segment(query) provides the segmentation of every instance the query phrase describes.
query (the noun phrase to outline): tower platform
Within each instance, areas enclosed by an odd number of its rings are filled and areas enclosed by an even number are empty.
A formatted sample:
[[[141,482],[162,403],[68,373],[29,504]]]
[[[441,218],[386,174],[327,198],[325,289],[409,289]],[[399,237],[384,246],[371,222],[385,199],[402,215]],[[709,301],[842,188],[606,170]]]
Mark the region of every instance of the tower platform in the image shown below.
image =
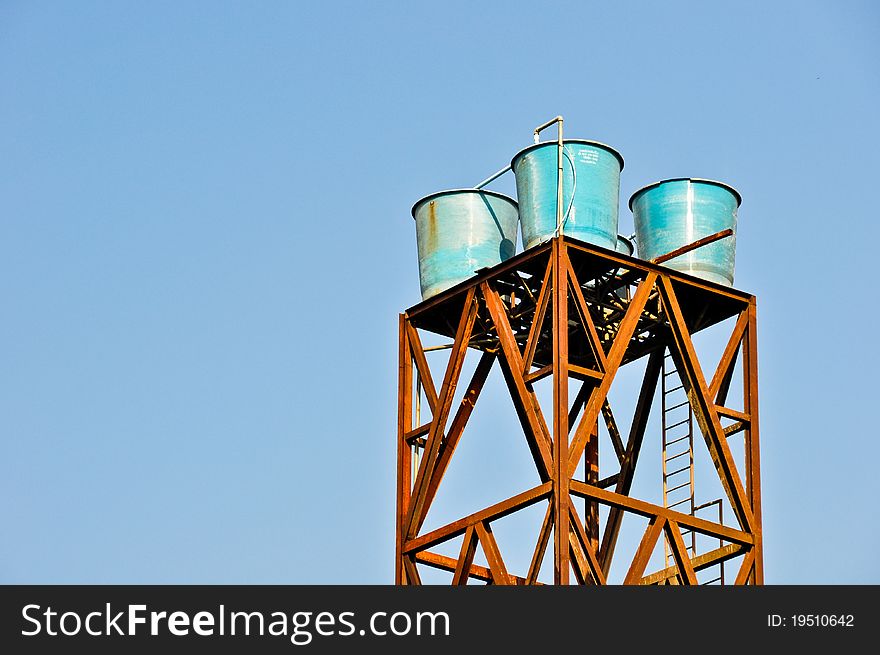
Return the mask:
[[[567,237],[558,237],[478,274],[400,314],[395,582],[420,585],[423,566],[452,572],[452,583],[536,584],[546,553],[553,552],[553,583],[607,584],[624,516],[635,513],[648,522],[634,555],[627,560],[623,584],[699,584],[698,572],[725,562],[735,566],[734,584],[763,584],[757,392],[756,304],[752,295]],[[426,533],[424,522],[490,373],[499,366],[541,484]],[[691,511],[633,497],[633,479],[660,378],[665,375],[664,357],[674,365],[690,408],[721,488],[731,522],[710,519]],[[523,536],[535,542],[529,569],[511,572],[492,532],[492,522],[537,503],[547,508],[538,534]],[[629,430],[621,432],[608,394],[621,367],[647,358]],[[726,320],[734,324],[717,366],[704,370],[691,336]],[[433,378],[421,337],[428,333],[448,338],[443,379]],[[614,446],[613,470],[600,471],[598,453],[600,421]],[[741,359],[742,409],[731,409],[727,403],[737,359]],[[670,565],[647,573],[648,564],[659,541],[664,540]],[[718,547],[701,553],[684,543],[694,533],[717,540]],[[552,402],[542,407],[534,386],[547,377],[552,383]],[[479,361],[469,381],[461,379],[466,352],[479,351]],[[458,558],[436,553],[437,546],[463,535]],[[473,564],[478,545],[488,566]],[[735,457],[729,443],[732,439],[743,439]],[[583,517],[573,499],[584,499]],[[572,379],[581,385],[576,393],[569,392]]]

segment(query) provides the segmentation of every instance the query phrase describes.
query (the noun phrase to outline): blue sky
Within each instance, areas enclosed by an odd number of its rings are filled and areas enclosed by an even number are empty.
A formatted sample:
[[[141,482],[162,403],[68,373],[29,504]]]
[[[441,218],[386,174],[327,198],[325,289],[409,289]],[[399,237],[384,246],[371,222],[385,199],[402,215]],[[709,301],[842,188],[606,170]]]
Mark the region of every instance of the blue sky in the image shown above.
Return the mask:
[[[605,3],[562,2],[540,7],[517,3],[6,2],[0,3],[0,304],[0,583],[387,583],[393,579],[397,313],[420,300],[411,203],[433,190],[473,185],[508,162],[537,124],[561,112],[568,136],[604,141],[622,152],[621,232],[630,233],[629,194],[658,178],[693,176],[724,180],[742,192],[735,286],[758,295],[766,577],[772,583],[880,583],[876,513],[878,459],[875,249],[880,233],[873,213],[880,143],[876,109],[880,101],[880,9],[872,2]],[[492,187],[511,192],[511,179]]]

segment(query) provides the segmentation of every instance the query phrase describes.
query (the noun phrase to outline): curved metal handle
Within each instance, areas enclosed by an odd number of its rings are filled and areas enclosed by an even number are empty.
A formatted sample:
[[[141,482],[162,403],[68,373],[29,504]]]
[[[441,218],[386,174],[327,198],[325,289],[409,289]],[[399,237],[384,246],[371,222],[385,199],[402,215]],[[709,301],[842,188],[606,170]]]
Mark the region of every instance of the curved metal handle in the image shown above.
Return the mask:
[[[557,167],[557,222],[556,235],[562,235],[563,221],[563,212],[562,208],[563,200],[563,151],[564,147],[563,140],[563,117],[560,115],[534,129],[534,137],[535,143],[538,143],[538,136],[541,131],[554,124],[558,125],[557,146],[558,144]]]

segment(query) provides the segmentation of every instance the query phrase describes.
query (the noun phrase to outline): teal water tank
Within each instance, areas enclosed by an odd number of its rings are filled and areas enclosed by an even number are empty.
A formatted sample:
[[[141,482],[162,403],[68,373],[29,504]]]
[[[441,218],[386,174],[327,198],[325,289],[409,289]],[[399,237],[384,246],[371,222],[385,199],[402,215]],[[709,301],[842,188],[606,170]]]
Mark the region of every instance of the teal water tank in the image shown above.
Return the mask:
[[[611,147],[594,141],[572,139],[563,141],[563,234],[590,243],[615,250],[617,240],[620,175],[624,165],[623,157]],[[555,237],[557,226],[558,142],[543,142],[523,149],[514,156],[511,163],[515,176],[523,243],[525,250]]]
[[[471,277],[479,269],[495,265],[511,257],[515,252],[518,224],[518,212],[516,200],[494,191],[471,189],[454,189],[431,194],[414,203],[412,211],[416,226],[420,282],[423,299],[427,299]]]
[[[667,261],[662,265],[723,285],[732,286],[734,277],[736,224],[738,207],[741,203],[741,196],[734,188],[721,182],[696,178],[675,178],[654,183],[635,192],[629,200],[629,206],[633,213],[639,257],[646,260],[654,259],[705,237],[729,228],[733,230],[733,235],[701,247]]]

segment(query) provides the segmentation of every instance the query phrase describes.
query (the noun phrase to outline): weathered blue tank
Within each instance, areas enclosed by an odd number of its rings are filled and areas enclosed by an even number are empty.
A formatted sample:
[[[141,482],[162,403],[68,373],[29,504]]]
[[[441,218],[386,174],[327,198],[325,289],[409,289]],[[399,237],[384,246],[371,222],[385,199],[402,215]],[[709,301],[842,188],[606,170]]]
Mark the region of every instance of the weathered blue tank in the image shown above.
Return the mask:
[[[590,140],[564,140],[563,157],[563,234],[584,241],[615,250],[617,239],[620,174],[624,164],[622,156],[609,146]],[[524,249],[533,247],[555,236],[557,228],[557,200],[558,150],[557,142],[543,142],[523,149],[512,158],[511,166],[515,174]]]
[[[469,278],[479,269],[495,265],[511,257],[515,252],[518,221],[517,203],[510,197],[493,191],[470,189],[454,189],[435,193],[418,200],[411,209],[416,225],[421,290],[423,299],[427,299]]]
[[[694,178],[679,178],[661,181],[647,186],[635,192],[628,203],[634,217],[639,255],[642,259],[650,260],[728,228],[735,230],[733,235],[696,249],[668,261],[663,264],[679,271],[728,286],[733,285],[735,256],[735,234],[738,208],[742,198],[735,189],[721,182]]]

